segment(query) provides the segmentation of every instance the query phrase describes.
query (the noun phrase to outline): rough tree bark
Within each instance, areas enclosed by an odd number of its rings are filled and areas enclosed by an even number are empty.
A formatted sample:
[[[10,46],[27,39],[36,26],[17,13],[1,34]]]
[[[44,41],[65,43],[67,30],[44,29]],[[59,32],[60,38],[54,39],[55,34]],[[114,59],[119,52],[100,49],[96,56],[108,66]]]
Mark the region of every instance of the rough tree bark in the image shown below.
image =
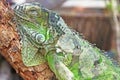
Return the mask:
[[[49,68],[47,62],[43,64],[36,66],[32,67],[28,67],[24,66],[24,65],[21,59],[21,48],[19,40],[19,37],[16,30],[16,26],[15,23],[12,22],[12,19],[14,15],[12,9],[10,9],[10,7],[6,2],[5,0],[0,0],[0,51],[1,55],[5,57],[5,58],[12,66],[16,71],[24,80],[49,80],[53,78],[54,76],[54,75],[50,69]]]

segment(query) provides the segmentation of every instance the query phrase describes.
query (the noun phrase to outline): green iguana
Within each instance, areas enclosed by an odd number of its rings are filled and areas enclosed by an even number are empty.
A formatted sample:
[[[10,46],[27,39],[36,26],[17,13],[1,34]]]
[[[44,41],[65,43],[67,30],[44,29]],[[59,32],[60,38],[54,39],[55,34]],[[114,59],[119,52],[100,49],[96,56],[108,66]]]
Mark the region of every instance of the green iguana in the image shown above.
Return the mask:
[[[59,80],[120,80],[120,68],[114,65],[112,61],[105,56],[104,55],[102,51],[96,47],[92,45],[87,41],[82,38],[83,37],[79,35],[79,33],[68,27],[60,16],[54,12],[43,7],[38,3],[25,3],[15,7],[14,11],[15,13],[15,18],[17,26],[18,32],[20,33],[22,50],[22,57],[23,63],[27,66],[33,66],[38,65],[47,61],[51,69],[55,74],[58,79]]]

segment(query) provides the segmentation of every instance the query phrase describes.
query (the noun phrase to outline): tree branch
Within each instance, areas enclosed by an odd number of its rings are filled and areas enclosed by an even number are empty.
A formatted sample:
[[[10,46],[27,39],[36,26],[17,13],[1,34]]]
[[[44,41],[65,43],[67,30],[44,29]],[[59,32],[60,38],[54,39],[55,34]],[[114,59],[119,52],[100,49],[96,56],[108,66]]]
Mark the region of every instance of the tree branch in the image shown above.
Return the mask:
[[[12,19],[14,15],[12,10],[11,10],[9,5],[7,4],[5,0],[0,0],[0,50],[1,56],[2,54],[5,58],[12,66],[16,71],[17,73],[21,75],[21,77],[25,80],[49,80],[53,78],[54,76],[54,75],[49,68],[47,62],[43,64],[37,66],[31,67],[26,67],[23,63],[21,59],[21,48],[19,40],[19,37],[16,30],[16,26],[15,23],[12,22]]]

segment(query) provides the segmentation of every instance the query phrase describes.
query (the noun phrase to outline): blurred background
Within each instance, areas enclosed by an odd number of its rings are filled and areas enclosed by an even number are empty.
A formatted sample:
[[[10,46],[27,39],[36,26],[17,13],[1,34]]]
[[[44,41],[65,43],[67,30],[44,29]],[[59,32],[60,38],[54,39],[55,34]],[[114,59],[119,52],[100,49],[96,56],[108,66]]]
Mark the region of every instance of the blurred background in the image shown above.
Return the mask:
[[[15,5],[18,5],[27,2],[38,2],[42,4],[45,7],[49,9],[53,10],[63,17],[63,18],[68,25],[68,26],[73,28],[80,33],[83,34],[84,38],[90,42],[90,43],[95,44],[96,44],[96,46],[102,50],[105,50],[105,56],[106,54],[110,57],[117,60],[118,61],[120,61],[120,32],[119,19],[120,5],[120,0],[7,0],[13,9]],[[22,80],[18,75],[17,78],[8,78],[12,76],[14,76],[10,74],[15,72],[14,71],[13,69],[9,67],[9,68],[7,66],[7,69],[4,67],[5,69],[0,70],[0,74],[0,76],[4,74],[1,73],[5,72],[10,75],[7,76],[3,79],[0,78],[0,80]],[[1,62],[1,69],[3,65],[4,66],[9,65],[7,62],[3,62],[2,64]],[[1,71],[4,70],[6,71]],[[9,70],[7,70],[8,68]],[[11,71],[12,69],[12,73]]]

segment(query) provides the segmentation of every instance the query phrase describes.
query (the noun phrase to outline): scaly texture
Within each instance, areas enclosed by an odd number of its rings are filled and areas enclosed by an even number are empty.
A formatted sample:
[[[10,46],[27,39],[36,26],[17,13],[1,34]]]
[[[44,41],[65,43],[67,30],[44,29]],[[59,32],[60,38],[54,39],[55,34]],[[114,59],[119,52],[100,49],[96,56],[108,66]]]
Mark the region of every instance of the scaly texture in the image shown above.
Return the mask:
[[[38,3],[26,3],[15,7],[14,12],[15,10],[15,18],[19,32],[21,37],[22,51],[22,55],[23,61],[26,66],[34,66],[43,63],[47,61],[51,69],[59,80],[119,80],[120,78],[120,68],[114,65],[113,64],[111,60],[104,56],[102,51],[101,51],[97,48],[93,46],[88,42],[81,37],[77,32],[71,29],[66,25],[61,17],[55,13],[43,7]]]

